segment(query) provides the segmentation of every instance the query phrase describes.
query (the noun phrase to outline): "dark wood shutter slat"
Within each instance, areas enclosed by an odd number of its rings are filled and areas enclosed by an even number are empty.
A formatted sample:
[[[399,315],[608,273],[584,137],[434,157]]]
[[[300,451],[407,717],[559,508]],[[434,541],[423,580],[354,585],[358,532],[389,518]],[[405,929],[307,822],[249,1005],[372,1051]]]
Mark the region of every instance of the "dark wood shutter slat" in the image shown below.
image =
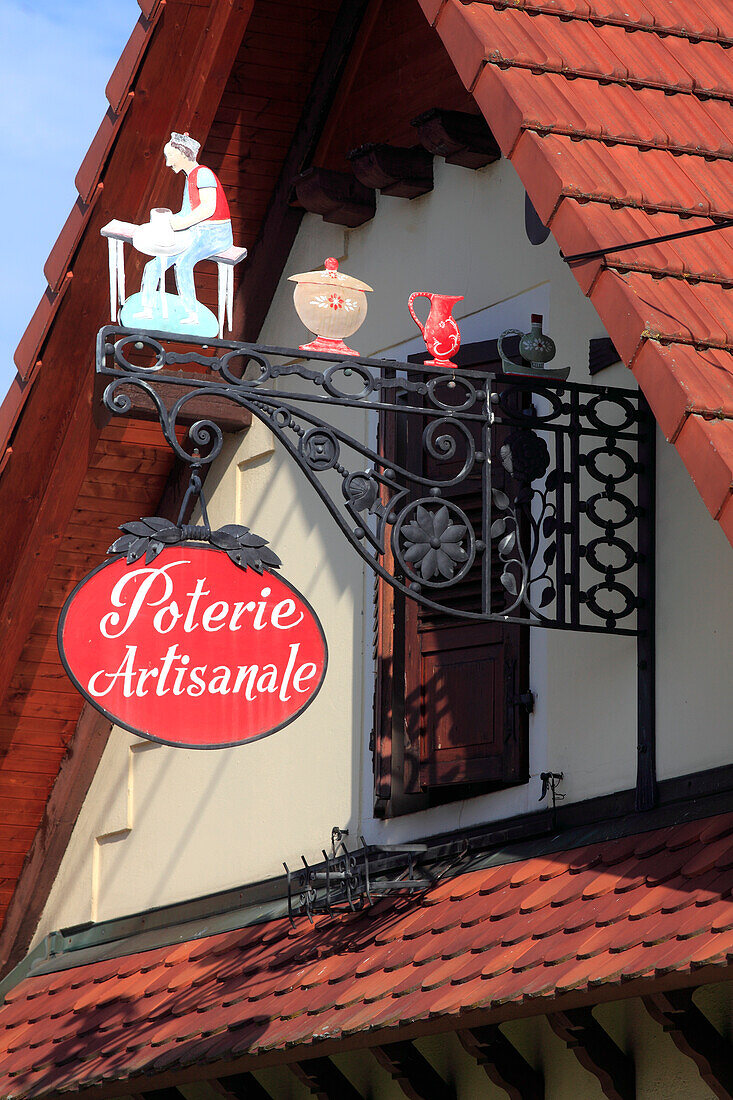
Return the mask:
[[[383,729],[389,712],[390,734],[397,729],[398,712],[385,701],[384,691],[390,690],[404,701],[404,742],[401,748],[403,794],[412,795],[457,790],[496,787],[526,781],[528,769],[527,714],[517,703],[518,696],[528,690],[528,629],[520,624],[466,622],[446,613],[429,610],[390,589],[392,614],[391,647],[385,635],[389,626],[382,617],[381,668],[389,650],[393,676],[389,685],[383,673],[379,678],[383,715],[378,721]],[[388,434],[389,415],[382,418],[382,446],[390,439],[394,450],[384,452],[391,461],[405,461],[409,468],[422,468],[423,476],[450,477],[447,463],[433,470],[427,462],[421,467],[423,423],[416,417],[403,418]],[[480,607],[481,573],[479,564],[450,592],[450,605],[458,610]],[[476,476],[442,495],[456,502],[472,520],[479,520],[481,508],[481,480]],[[494,432],[493,455],[497,457],[502,433]],[[498,606],[503,592],[498,588],[495,594]],[[404,657],[404,669],[399,668],[401,653]],[[380,616],[385,604],[380,595]],[[381,583],[382,592],[391,587]]]
[[[383,583],[376,577],[374,610],[375,678],[374,720],[372,752],[373,758],[375,799],[384,805],[390,798],[392,791],[392,763],[395,685],[394,668],[395,619],[395,590],[389,585]],[[396,419],[393,414],[384,414],[380,419],[378,431],[378,448],[388,461],[394,461],[396,450]],[[392,569],[391,548],[385,554],[385,568]],[[383,502],[386,502],[386,490],[382,491]]]

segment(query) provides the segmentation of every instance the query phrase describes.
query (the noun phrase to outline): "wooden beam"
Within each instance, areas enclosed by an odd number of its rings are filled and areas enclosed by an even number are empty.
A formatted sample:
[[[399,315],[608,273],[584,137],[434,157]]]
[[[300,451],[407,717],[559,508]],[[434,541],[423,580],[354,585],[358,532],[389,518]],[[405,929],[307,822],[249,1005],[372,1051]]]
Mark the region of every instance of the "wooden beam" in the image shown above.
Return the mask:
[[[376,197],[374,189],[363,185],[359,180],[349,173],[312,166],[293,180],[293,186],[299,205],[309,212],[323,217],[324,221],[354,228],[373,218],[376,212]]]
[[[543,1075],[529,1064],[496,1024],[459,1032],[459,1037],[465,1049],[484,1069],[487,1075],[492,1082],[507,1093],[511,1100],[544,1100],[545,1090]]]
[[[463,112],[433,108],[411,121],[424,148],[431,154],[444,157],[447,162],[476,170],[501,158],[501,151],[487,124],[481,115],[473,115]]]
[[[320,1057],[289,1064],[291,1070],[301,1083],[321,1100],[363,1100],[361,1094],[328,1057]]]
[[[621,1050],[593,1015],[591,1008],[580,1008],[548,1014],[548,1021],[555,1032],[575,1054],[580,1064],[599,1080],[603,1094],[611,1100],[635,1100],[635,1067],[632,1059]]]
[[[733,1100],[733,1044],[721,1035],[693,1001],[694,989],[683,989],[654,995],[643,998],[645,1006],[652,1017],[671,1037],[678,1049],[695,1063],[702,1079],[719,1100]]]
[[[176,422],[182,426],[189,427],[198,420],[212,420],[226,433],[241,432],[250,426],[252,417],[250,411],[237,403],[215,393],[202,393],[197,397],[192,397],[181,409]],[[132,404],[127,416],[132,419],[157,422],[159,418],[157,409],[152,401],[138,385],[121,385],[115,392],[129,396]],[[156,384],[155,378],[148,378],[145,380],[157,394],[169,412],[182,396],[195,392],[196,387],[188,384]]]
[[[272,1100],[271,1094],[264,1088],[252,1073],[246,1072],[224,1077],[210,1082],[213,1089],[222,1096],[231,1100]]]
[[[184,1094],[178,1089],[174,1087],[146,1091],[137,1095],[143,1100],[186,1100]]]
[[[412,199],[433,190],[433,158],[422,146],[398,147],[383,143],[369,143],[349,152],[348,157],[355,175],[364,186],[378,189],[383,195]]]
[[[258,336],[302,220],[303,210],[292,207],[289,202],[293,180],[311,164],[337,88],[370,0],[342,0],[341,4],[274,191],[257,240],[245,265],[235,299],[235,329],[244,341],[254,341]]]
[[[371,1049],[380,1065],[398,1082],[402,1090],[410,1100],[452,1100],[456,1091],[448,1085],[434,1068],[415,1047],[413,1043],[404,1041],[384,1045]]]

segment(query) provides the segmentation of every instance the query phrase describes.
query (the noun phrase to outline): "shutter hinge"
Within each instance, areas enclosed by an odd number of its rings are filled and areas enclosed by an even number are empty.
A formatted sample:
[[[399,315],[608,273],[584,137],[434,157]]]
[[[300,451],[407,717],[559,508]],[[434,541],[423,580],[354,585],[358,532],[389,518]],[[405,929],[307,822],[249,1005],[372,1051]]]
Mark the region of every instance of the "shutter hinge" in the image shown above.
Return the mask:
[[[512,702],[514,705],[523,707],[527,713],[533,713],[534,709],[535,696],[533,692],[529,691],[524,693],[512,696]]]

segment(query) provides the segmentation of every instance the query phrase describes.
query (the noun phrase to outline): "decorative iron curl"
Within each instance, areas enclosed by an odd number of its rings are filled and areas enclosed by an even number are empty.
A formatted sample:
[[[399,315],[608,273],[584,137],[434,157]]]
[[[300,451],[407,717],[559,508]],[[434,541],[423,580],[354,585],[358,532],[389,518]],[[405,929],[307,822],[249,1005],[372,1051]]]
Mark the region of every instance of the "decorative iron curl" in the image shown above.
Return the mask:
[[[438,462],[447,462],[455,457],[458,447],[455,437],[447,433],[447,429],[451,428],[460,434],[465,447],[465,456],[462,467],[454,477],[438,483],[443,487],[456,485],[465,479],[479,460],[483,459],[483,452],[477,451],[472,433],[463,422],[446,417],[430,421],[423,431],[423,445],[426,452]]]
[[[350,544],[384,581],[426,608],[469,621],[531,621],[563,628],[636,632],[616,625],[634,611],[637,555],[633,545],[645,519],[636,502],[642,418],[636,394],[565,382],[496,378],[489,372],[446,371],[421,365],[357,357],[346,361],[334,355],[153,333],[139,334],[108,325],[97,337],[98,371],[112,377],[105,393],[105,406],[118,415],[133,410],[129,388],[134,384],[154,410],[173,453],[191,465],[208,465],[222,452],[223,434],[214,416],[200,418],[189,431],[190,455],[176,438],[176,426],[189,402],[215,396],[244,408],[265,423],[307,477]],[[331,422],[340,407],[419,418],[420,462],[393,461]],[[550,446],[551,470],[530,478],[531,456],[518,457],[506,471],[488,441],[497,430],[529,437],[540,433]],[[444,559],[429,542],[443,533],[412,531],[413,540],[403,534],[417,520],[418,501],[431,523],[447,508],[451,527],[466,528],[453,545],[467,555]],[[483,593],[470,610],[449,605],[450,591],[473,566]],[[471,476],[474,512],[460,509],[461,498],[448,492]],[[162,398],[166,386],[190,389],[168,409]],[[178,368],[189,361],[207,369],[185,374]],[[166,342],[190,345],[184,352],[166,350]],[[384,565],[392,548],[396,572]],[[497,600],[497,580],[506,597]],[[432,477],[422,473],[428,459]]]
[[[131,395],[123,391],[121,387],[133,387],[145,394],[157,414],[165,438],[177,457],[189,464],[209,464],[217,458],[223,448],[223,431],[213,420],[199,419],[188,428],[189,437],[197,450],[195,456],[188,452],[179,443],[176,433],[176,424],[181,411],[190,401],[199,398],[200,394],[195,390],[179,397],[169,411],[161,395],[151,383],[138,376],[130,375],[112,381],[106,387],[103,396],[104,405],[115,415],[127,414],[133,406]]]

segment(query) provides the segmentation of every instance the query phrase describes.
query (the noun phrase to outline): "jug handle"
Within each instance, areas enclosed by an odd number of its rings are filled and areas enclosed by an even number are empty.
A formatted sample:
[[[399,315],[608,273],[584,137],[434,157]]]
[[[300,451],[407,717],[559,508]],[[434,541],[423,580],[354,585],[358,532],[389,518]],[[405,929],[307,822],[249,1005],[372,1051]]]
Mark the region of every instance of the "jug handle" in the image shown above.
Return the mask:
[[[413,307],[414,300],[419,297],[425,297],[431,300],[432,296],[429,292],[415,292],[410,295],[408,302],[408,308],[411,315],[423,335],[425,331],[425,327],[416,314]]]
[[[516,335],[521,337],[525,334],[521,331],[516,329],[508,329],[501,333],[497,341],[497,349],[504,368],[508,367],[512,367],[516,368],[518,365],[509,356],[504,353],[503,346],[503,342],[506,337]],[[512,373],[511,370],[506,373]]]

